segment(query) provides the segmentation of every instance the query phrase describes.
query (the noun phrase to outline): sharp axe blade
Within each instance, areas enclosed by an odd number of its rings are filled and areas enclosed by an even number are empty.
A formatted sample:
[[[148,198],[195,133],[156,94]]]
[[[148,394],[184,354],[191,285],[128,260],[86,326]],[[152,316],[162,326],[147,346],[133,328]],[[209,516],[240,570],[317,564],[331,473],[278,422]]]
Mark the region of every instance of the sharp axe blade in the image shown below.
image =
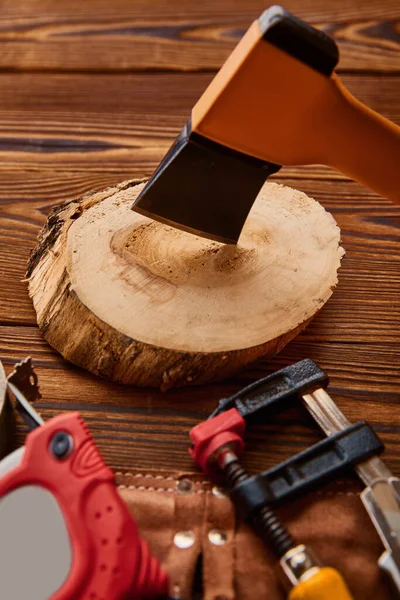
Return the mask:
[[[260,189],[269,175],[281,167],[241,153],[207,139],[191,131],[189,121],[134,203],[133,209],[139,213],[203,237],[229,244],[236,244],[249,211]]]

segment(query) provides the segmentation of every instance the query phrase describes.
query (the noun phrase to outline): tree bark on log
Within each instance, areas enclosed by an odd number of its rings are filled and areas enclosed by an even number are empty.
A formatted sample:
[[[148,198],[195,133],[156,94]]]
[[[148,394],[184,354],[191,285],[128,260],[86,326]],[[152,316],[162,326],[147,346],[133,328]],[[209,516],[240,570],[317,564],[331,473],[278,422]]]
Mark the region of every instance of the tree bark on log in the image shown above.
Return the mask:
[[[337,272],[344,252],[340,245],[340,231],[331,215],[321,206],[303,193],[268,181],[260,193],[248,218],[237,246],[226,245],[195,236],[149,219],[132,211],[131,206],[144,184],[133,180],[61,205],[52,211],[31,255],[27,276],[39,326],[48,342],[70,361],[100,376],[127,384],[168,388],[218,380],[229,376],[260,356],[275,354],[302,330],[328,299],[337,283]]]

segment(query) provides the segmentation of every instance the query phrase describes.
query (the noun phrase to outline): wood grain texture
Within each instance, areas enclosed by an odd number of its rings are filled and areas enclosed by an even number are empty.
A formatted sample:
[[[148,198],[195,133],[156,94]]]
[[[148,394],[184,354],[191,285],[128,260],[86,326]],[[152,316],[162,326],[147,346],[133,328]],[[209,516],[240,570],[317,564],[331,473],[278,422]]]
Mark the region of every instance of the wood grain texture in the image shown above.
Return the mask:
[[[352,421],[366,417],[377,429],[386,444],[388,465],[400,474],[399,452],[400,326],[400,209],[325,167],[283,169],[275,179],[306,192],[333,213],[342,231],[343,245],[347,251],[340,274],[339,288],[309,328],[271,362],[261,361],[227,383],[165,393],[147,389],[130,389],[100,380],[68,364],[47,345],[36,328],[34,312],[23,280],[29,251],[52,206],[93,189],[98,190],[128,178],[148,176],[166,151],[214,73],[120,73],[144,68],[211,70],[218,68],[250,21],[266,7],[262,0],[227,0],[179,3],[171,0],[153,0],[149,7],[148,0],[63,0],[2,0],[0,18],[0,236],[0,355],[8,372],[15,361],[31,353],[37,367],[43,395],[40,407],[45,418],[73,408],[81,409],[110,466],[125,471],[134,468],[193,469],[188,452],[188,429],[209,413],[220,397],[229,395],[243,385],[289,363],[310,356],[331,374],[331,394]],[[286,8],[333,34],[341,47],[343,69],[359,72],[342,76],[350,91],[373,108],[400,124],[399,0],[287,0]],[[246,461],[251,470],[263,469],[317,440],[319,434],[302,412],[293,410],[265,426],[252,428]],[[21,426],[15,444],[24,441]]]
[[[219,68],[250,24],[268,6],[261,0],[239,2],[235,0],[204,1],[199,3],[170,0],[120,0],[109,2],[102,0],[79,1],[37,0],[3,0],[0,21],[0,40],[3,50],[0,54],[0,70],[116,71],[131,71],[143,69],[174,70],[214,70]],[[341,55],[340,70],[400,72],[399,49],[399,25],[400,13],[397,0],[386,0],[381,3],[374,0],[358,3],[353,0],[328,1],[320,0],[286,0],[285,8],[333,36],[340,46]]]
[[[115,175],[114,183],[122,179],[121,172],[127,173],[129,178],[149,176],[163,156],[186,121],[194,104],[211,79],[212,74],[159,74],[148,73],[128,75],[93,75],[59,74],[55,75],[3,74],[0,101],[0,171],[57,169]],[[360,100],[396,123],[400,125],[400,76],[344,75],[343,82]],[[287,166],[279,175],[285,177],[301,174],[321,178],[346,178],[327,167],[305,167],[300,170]]]
[[[388,462],[395,471],[400,472],[400,463],[397,448],[400,426],[397,412],[400,377],[398,366],[400,359],[399,348],[377,343],[369,346],[350,344],[311,342],[303,334],[272,361],[261,361],[235,379],[228,382],[163,393],[152,389],[133,389],[131,393],[126,387],[101,380],[64,362],[46,343],[35,328],[0,327],[0,352],[7,370],[28,349],[33,359],[40,381],[43,399],[36,405],[46,419],[63,411],[73,409],[81,410],[106,459],[111,466],[120,470],[128,470],[136,467],[193,470],[193,465],[187,452],[189,429],[211,412],[219,399],[235,392],[238,388],[287,364],[311,356],[331,375],[330,393],[350,420],[366,419],[376,428],[386,445]],[[313,443],[319,438],[318,430],[304,410],[294,409],[273,419],[265,426],[254,426],[249,432],[246,460],[249,468],[254,471],[270,466]],[[22,442],[22,426],[17,441]]]

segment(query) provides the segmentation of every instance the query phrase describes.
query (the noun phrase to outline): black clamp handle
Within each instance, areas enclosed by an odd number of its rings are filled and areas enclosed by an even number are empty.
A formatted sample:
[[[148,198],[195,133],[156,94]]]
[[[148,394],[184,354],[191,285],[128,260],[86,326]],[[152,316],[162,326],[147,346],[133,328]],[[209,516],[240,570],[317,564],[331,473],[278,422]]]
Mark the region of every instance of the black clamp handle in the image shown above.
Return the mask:
[[[371,427],[365,421],[360,421],[329,437],[301,452],[273,468],[258,475],[250,477],[237,485],[230,492],[233,501],[241,517],[248,520],[255,511],[267,505],[272,507],[280,505],[294,498],[304,494],[333,479],[347,469],[374,456],[383,452],[384,446]]]

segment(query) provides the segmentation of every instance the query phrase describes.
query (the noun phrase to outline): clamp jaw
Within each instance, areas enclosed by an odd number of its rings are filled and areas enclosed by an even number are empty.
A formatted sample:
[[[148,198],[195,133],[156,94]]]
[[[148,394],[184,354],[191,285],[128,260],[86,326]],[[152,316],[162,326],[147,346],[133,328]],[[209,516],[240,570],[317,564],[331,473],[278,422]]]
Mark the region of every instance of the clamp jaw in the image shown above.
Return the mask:
[[[384,447],[370,426],[364,420],[354,424],[349,423],[338,431],[269,470],[251,477],[232,491],[235,503],[241,515],[245,518],[256,508],[266,502],[271,506],[276,506],[295,498],[336,477],[349,468],[383,452]],[[234,444],[238,456],[244,451],[243,437],[246,425],[257,422],[273,413],[281,412],[300,400],[304,396],[318,389],[327,388],[329,381],[327,375],[309,358],[283,369],[246,387],[231,397],[221,400],[218,407],[206,421],[193,428],[190,434],[193,444],[190,451],[194,459],[205,472],[214,477],[218,477],[215,460],[212,460],[215,451],[227,441]]]

